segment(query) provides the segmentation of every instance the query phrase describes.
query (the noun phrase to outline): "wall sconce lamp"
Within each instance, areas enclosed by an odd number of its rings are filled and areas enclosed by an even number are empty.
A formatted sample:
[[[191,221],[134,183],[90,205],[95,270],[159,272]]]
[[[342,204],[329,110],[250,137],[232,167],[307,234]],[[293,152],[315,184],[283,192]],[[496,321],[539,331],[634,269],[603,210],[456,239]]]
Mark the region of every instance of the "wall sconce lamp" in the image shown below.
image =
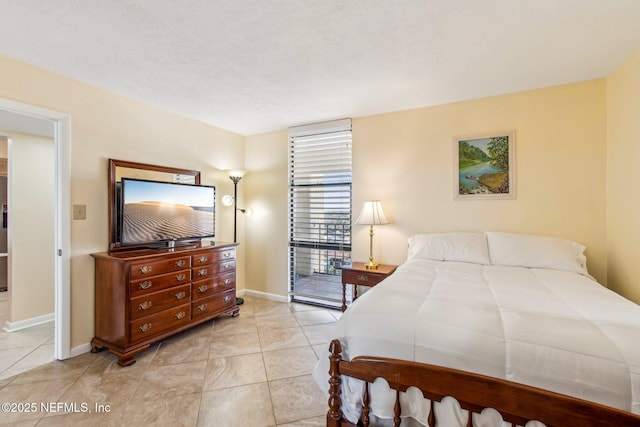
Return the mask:
[[[379,264],[373,261],[373,247],[374,225],[383,225],[389,223],[383,211],[382,205],[379,200],[375,200],[371,201],[365,201],[361,212],[355,223],[357,224],[370,226],[370,253],[369,262],[365,265],[366,269],[377,269]]]
[[[221,202],[225,207],[229,207],[233,205],[234,204],[234,200],[233,196],[229,195],[226,195],[222,196]],[[253,214],[253,210],[250,208],[243,209],[241,208],[236,208],[236,210],[246,215],[246,216],[250,216]]]

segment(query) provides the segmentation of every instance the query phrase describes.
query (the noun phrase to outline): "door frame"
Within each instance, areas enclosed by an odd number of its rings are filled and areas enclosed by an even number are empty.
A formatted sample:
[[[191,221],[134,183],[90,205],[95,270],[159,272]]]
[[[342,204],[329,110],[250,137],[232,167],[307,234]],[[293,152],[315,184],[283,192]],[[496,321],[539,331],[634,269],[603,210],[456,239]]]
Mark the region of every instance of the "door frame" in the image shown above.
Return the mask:
[[[52,121],[54,125],[55,188],[55,213],[54,217],[55,237],[55,251],[52,255],[54,259],[55,283],[54,323],[55,327],[54,342],[54,355],[56,359],[61,360],[71,357],[71,318],[70,261],[71,249],[70,226],[70,171],[71,119],[69,114],[11,100],[0,98],[0,109],[16,114]]]

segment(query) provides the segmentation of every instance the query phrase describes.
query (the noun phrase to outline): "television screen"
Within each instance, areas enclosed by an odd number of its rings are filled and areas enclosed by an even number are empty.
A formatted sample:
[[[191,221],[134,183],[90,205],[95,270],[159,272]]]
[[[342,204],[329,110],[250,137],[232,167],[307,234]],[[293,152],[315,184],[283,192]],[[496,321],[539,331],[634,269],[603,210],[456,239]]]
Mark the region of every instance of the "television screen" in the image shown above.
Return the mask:
[[[122,209],[120,229],[121,230],[120,241],[121,245],[133,245],[148,244],[178,240],[206,238],[215,236],[215,186],[183,184],[123,178],[122,183]]]

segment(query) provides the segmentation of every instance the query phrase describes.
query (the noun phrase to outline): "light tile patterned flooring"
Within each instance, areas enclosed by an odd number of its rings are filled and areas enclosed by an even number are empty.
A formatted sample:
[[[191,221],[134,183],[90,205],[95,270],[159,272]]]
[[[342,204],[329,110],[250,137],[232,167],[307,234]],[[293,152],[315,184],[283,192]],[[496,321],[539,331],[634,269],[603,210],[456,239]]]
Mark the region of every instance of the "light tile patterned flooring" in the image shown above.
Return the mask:
[[[106,351],[96,354],[87,353],[65,361],[53,361],[19,374],[0,379],[0,402],[36,403],[36,412],[3,412],[0,423],[21,426],[136,426],[145,425],[246,427],[275,426],[324,426],[327,407],[325,395],[312,380],[311,372],[320,354],[328,345],[328,339],[341,312],[307,305],[282,303],[246,296],[238,318],[224,317],[206,323],[167,339],[138,354],[136,365],[124,368],[117,366],[117,358]],[[96,405],[109,405],[109,411],[96,412]],[[48,413],[42,405],[50,407]],[[52,404],[61,401],[60,407]]]
[[[0,381],[5,378],[13,376],[54,360],[54,329],[53,322],[22,330],[11,333],[6,332],[2,328],[8,319],[8,292],[0,292]]]

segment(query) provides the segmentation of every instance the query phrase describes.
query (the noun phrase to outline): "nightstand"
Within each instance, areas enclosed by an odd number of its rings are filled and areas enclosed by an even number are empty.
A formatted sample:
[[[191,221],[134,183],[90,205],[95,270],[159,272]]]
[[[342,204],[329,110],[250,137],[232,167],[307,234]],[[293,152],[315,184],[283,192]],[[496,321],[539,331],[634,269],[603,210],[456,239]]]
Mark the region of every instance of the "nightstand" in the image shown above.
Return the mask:
[[[346,309],[346,285],[350,284],[354,285],[353,292],[353,300],[357,299],[357,286],[365,286],[372,287],[383,280],[394,272],[397,266],[393,265],[386,265],[382,264],[378,265],[377,269],[367,269],[365,266],[366,263],[360,262],[354,262],[350,265],[346,264],[342,266],[342,308],[343,313]]]

